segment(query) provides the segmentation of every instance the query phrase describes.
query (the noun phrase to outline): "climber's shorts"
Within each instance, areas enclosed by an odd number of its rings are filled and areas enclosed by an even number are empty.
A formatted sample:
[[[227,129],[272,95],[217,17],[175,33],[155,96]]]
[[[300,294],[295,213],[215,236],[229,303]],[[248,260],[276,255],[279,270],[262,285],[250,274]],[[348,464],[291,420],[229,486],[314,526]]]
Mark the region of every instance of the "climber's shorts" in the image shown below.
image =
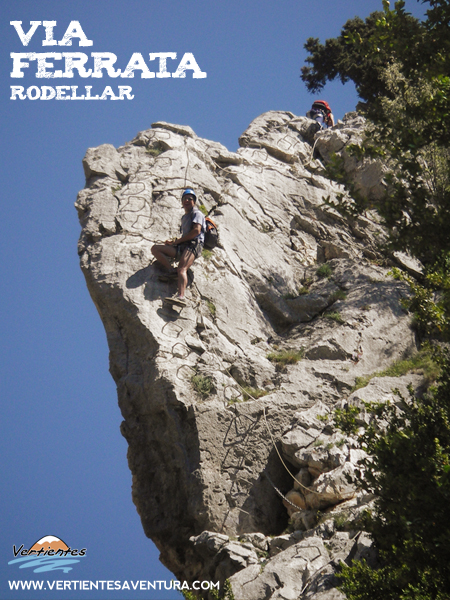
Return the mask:
[[[184,251],[187,250],[192,253],[193,253],[195,258],[198,258],[201,254],[203,249],[203,245],[201,241],[196,239],[190,241],[176,246],[176,260],[179,261]]]

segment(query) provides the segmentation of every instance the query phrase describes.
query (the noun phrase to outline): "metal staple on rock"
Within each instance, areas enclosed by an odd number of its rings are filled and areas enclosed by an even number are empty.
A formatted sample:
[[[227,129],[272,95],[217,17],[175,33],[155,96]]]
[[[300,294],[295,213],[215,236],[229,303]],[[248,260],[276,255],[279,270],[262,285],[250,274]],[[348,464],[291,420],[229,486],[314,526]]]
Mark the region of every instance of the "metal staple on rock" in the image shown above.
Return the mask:
[[[267,407],[263,406],[263,414],[265,425],[277,454],[282,464],[288,473],[300,487],[310,493],[319,495],[319,492],[312,490],[300,482],[291,472],[287,466],[280,453],[268,424],[265,411]],[[213,346],[213,351],[219,363],[223,369],[231,379],[234,379],[228,369],[223,363]],[[247,395],[255,401],[258,399],[253,397],[249,391],[244,389],[236,380],[235,382],[236,386],[240,389],[242,393]],[[274,485],[271,481],[269,476],[266,474],[269,481],[276,491],[278,493],[290,504],[298,509],[298,506],[289,501]],[[200,302],[196,302],[196,309],[198,310],[199,316],[203,318],[200,308]],[[202,297],[197,285],[193,282],[200,298]],[[230,409],[229,405],[225,404],[225,409]],[[204,325],[212,331],[207,324]],[[235,411],[236,413],[236,406]]]
[[[265,407],[263,407],[263,413],[265,425],[268,431],[274,448],[282,464],[288,473],[298,485],[309,493],[317,494],[319,493],[308,488],[296,479],[287,466],[280,453],[276,445],[276,443],[267,422],[265,411]],[[190,166],[189,152],[187,146],[187,139],[185,136],[184,143],[187,161],[187,165],[185,174],[184,187],[185,189],[187,183]],[[277,493],[287,502],[296,508],[298,508],[298,506],[289,501],[273,483],[270,478],[266,473],[267,478]],[[213,351],[219,363],[223,369],[231,379],[235,379],[233,377],[218,355],[214,347],[213,346]],[[202,295],[194,281],[194,285],[200,298],[195,307],[199,312],[201,317],[203,318],[200,308],[200,303]],[[235,380],[236,385],[242,393],[247,395],[253,400],[257,400]],[[315,147],[317,140],[313,144],[310,161],[307,164],[311,163]],[[284,124],[274,128],[276,131],[287,126]],[[231,408],[228,404],[224,403],[225,410]],[[225,170],[227,169],[217,165],[220,170]],[[260,149],[264,149],[263,145],[259,145]],[[234,407],[234,412],[237,412],[237,407]]]

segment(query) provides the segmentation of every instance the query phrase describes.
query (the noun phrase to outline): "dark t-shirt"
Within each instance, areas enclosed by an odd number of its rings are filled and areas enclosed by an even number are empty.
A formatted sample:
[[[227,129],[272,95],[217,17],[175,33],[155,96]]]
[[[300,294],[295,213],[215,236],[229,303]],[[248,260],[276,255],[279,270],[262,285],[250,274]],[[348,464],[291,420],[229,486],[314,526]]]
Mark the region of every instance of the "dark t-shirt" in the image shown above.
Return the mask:
[[[201,232],[195,239],[199,239],[203,245],[204,241],[204,234],[206,230],[205,219],[204,215],[201,212],[195,205],[191,211],[183,216],[181,222],[181,232],[183,237],[189,233],[192,229],[193,224],[201,224]]]

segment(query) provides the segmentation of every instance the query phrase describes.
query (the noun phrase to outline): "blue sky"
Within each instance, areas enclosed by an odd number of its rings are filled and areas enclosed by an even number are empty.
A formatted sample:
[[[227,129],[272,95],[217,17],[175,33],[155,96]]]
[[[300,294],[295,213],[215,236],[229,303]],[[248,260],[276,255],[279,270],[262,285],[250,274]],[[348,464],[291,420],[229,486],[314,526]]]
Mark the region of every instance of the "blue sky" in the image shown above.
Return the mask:
[[[267,110],[288,110],[298,115],[305,114],[315,97],[308,94],[299,76],[306,55],[302,47],[308,37],[337,37],[345,20],[381,9],[381,0],[227,0],[223,3],[210,0],[71,0],[16,0],[2,5],[0,94],[2,147],[1,283],[1,337],[4,350],[0,365],[2,409],[1,453],[3,466],[0,511],[4,518],[1,541],[0,597],[5,599],[36,598],[133,598],[180,599],[178,592],[63,592],[10,592],[7,580],[170,580],[174,577],[158,561],[158,551],[145,536],[131,498],[131,478],[126,459],[127,446],[119,431],[121,420],[114,383],[108,371],[108,350],[104,331],[79,269],[76,247],[80,229],[73,204],[85,181],[81,161],[87,149],[107,142],[119,147],[157,120],[190,125],[199,136],[221,142],[231,150],[238,148],[238,138],[253,119]],[[124,70],[133,53],[141,53],[154,72],[158,61],[148,62],[148,53],[177,52],[177,60],[168,60],[168,70],[173,73],[185,52],[192,53],[207,78],[193,79],[189,69],[185,78],[141,79],[139,70],[134,78],[36,79],[36,61],[31,61],[22,79],[11,79],[12,52],[110,52],[117,55],[116,67]],[[30,546],[44,535],[57,535],[73,548],[87,548],[87,556],[69,573],[33,574],[7,564],[13,557],[12,546]],[[132,85],[134,100],[117,101],[10,100],[10,85],[34,86],[89,85],[100,95],[108,84],[116,91],[119,85]],[[53,38],[61,40],[70,22],[78,20],[92,47],[79,47],[76,37],[71,47],[43,47],[44,29],[39,27],[27,47],[23,46],[10,21],[20,21],[27,32],[31,21],[57,21]],[[336,119],[354,109],[357,99],[352,84],[332,83],[319,95],[330,102]],[[424,7],[415,0],[407,0],[406,9],[419,17]]]

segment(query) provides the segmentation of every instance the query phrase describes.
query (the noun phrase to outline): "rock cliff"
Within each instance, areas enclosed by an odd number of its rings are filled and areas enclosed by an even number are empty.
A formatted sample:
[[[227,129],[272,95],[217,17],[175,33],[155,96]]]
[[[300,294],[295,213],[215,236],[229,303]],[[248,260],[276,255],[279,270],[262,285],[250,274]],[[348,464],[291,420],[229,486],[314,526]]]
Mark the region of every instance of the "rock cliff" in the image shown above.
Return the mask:
[[[119,405],[124,419],[120,430],[129,443],[128,460],[133,476],[133,498],[145,531],[160,549],[162,562],[181,580],[230,580],[236,599],[302,598],[339,599],[333,574],[340,560],[374,558],[369,537],[358,529],[358,516],[372,499],[358,494],[350,479],[362,452],[328,425],[325,417],[333,407],[364,400],[392,398],[391,388],[419,382],[418,374],[395,379],[375,377],[363,388],[353,392],[356,377],[372,375],[416,350],[409,316],[402,311],[399,301],[408,289],[389,277],[378,250],[385,233],[370,214],[349,222],[324,203],[324,197],[335,197],[343,191],[326,177],[324,166],[337,152],[357,184],[376,200],[382,191],[383,166],[375,162],[360,163],[346,154],[346,144],[359,140],[365,122],[353,112],[331,129],[318,132],[312,120],[285,112],[268,112],[254,120],[240,138],[240,150],[231,153],[221,144],[197,137],[190,127],[159,122],[119,149],[107,144],[88,150],[83,161],[87,186],[79,193],[76,205],[82,229],[78,250],[88,289],[105,326],[110,352],[110,371],[117,385]],[[204,208],[220,228],[220,246],[197,260],[189,273],[188,306],[181,310],[164,305],[161,300],[175,291],[177,282],[165,281],[150,252],[153,244],[177,235],[181,216],[181,190],[193,186]]]

